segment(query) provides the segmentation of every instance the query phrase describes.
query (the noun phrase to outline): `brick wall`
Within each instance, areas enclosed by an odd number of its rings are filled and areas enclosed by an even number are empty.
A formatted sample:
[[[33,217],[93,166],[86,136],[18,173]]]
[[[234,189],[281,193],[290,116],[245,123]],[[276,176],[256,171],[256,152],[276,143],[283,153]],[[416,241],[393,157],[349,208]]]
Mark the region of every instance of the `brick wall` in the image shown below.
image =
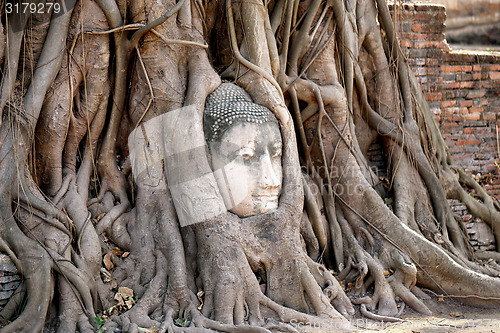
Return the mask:
[[[391,8],[397,28],[400,32],[400,41],[404,54],[422,86],[423,91],[453,157],[461,165],[476,176],[490,193],[500,199],[500,169],[494,162],[500,163],[497,146],[497,129],[500,125],[500,52],[480,51],[462,51],[450,49],[445,39],[445,27],[446,13],[443,5],[405,3]]]

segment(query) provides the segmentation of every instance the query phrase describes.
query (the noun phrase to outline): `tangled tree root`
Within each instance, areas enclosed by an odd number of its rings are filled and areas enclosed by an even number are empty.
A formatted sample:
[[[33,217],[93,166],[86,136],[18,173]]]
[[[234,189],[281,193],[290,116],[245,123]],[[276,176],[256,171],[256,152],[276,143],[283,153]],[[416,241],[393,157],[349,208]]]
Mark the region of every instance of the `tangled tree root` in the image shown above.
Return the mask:
[[[49,14],[7,15],[6,36],[0,28],[0,60],[5,70],[1,78],[0,177],[0,250],[10,256],[24,280],[0,314],[4,325],[0,332],[40,332],[47,321],[54,321],[58,332],[89,332],[101,329],[135,332],[154,328],[162,332],[298,332],[295,323],[335,324],[339,330],[348,330],[348,320],[358,304],[363,315],[374,320],[397,321],[406,305],[423,314],[430,314],[417,284],[474,306],[498,307],[500,288],[497,269],[472,263],[471,258],[498,258],[498,252],[475,254],[445,199],[458,199],[492,228],[500,249],[500,205],[460,168],[451,158],[418,85],[397,46],[396,35],[384,0],[276,1],[255,4],[243,1],[142,1],[85,0],[49,21]],[[172,156],[164,156],[139,176],[127,140],[132,130],[144,132],[144,151],[155,147],[143,125],[170,111],[192,108],[199,117],[203,112],[206,97],[220,85],[222,75],[248,90],[254,101],[269,108],[280,121],[283,144],[283,190],[277,210],[258,216],[242,219],[228,212],[211,220],[181,228],[167,177]],[[367,148],[378,139],[388,160],[386,189],[371,167]],[[129,288],[133,295],[121,296],[123,305],[116,304],[117,288]],[[201,128],[201,117],[193,118],[188,125]],[[160,175],[155,182],[148,178],[153,171]]]

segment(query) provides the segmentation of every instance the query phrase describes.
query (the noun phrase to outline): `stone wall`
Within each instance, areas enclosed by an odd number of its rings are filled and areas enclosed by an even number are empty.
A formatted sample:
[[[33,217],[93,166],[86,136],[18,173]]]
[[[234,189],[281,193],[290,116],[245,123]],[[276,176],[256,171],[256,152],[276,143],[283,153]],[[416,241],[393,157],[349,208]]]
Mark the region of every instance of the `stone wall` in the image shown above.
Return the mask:
[[[433,0],[429,2],[445,5],[447,13],[447,19],[446,23],[447,27],[446,35],[449,42],[454,43],[479,45],[480,44],[487,45],[496,44],[497,50],[500,43],[500,0]]]
[[[424,92],[454,159],[466,169],[474,174],[490,193],[500,199],[500,163],[498,147],[498,131],[500,115],[500,52],[486,51],[460,51],[450,49],[445,39],[445,31],[446,11],[444,6],[435,4],[404,3],[392,10],[396,26],[400,32],[400,41],[403,51],[422,86]]]
[[[0,310],[4,308],[8,301],[15,291],[19,286],[21,282],[21,276],[17,273],[17,269],[12,260],[6,254],[0,253]]]

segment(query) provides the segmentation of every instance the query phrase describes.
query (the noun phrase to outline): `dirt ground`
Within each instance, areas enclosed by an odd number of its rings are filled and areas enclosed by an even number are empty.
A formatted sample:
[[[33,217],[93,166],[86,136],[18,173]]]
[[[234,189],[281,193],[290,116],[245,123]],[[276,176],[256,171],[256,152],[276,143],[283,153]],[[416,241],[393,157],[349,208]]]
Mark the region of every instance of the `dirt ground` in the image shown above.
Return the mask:
[[[437,297],[433,296],[429,299],[423,301],[434,314],[431,316],[425,316],[418,313],[407,307],[401,316],[402,322],[396,323],[377,322],[363,317],[359,312],[359,306],[355,316],[350,321],[351,330],[356,333],[361,332],[415,333],[442,333],[447,332],[470,333],[500,333],[500,308],[487,309],[477,308],[466,306],[454,300],[445,298],[440,302]],[[322,333],[339,332],[334,327],[318,328],[313,329],[305,327],[299,331],[306,333]]]

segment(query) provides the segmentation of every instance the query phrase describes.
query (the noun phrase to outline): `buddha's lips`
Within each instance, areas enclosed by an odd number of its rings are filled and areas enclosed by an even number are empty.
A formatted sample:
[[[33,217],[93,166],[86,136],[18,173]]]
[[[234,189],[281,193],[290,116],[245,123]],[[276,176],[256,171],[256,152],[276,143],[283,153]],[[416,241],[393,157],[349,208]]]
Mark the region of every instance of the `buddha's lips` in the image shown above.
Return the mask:
[[[266,200],[271,201],[276,200],[278,199],[278,195],[253,195],[252,197],[256,199],[262,200]]]

